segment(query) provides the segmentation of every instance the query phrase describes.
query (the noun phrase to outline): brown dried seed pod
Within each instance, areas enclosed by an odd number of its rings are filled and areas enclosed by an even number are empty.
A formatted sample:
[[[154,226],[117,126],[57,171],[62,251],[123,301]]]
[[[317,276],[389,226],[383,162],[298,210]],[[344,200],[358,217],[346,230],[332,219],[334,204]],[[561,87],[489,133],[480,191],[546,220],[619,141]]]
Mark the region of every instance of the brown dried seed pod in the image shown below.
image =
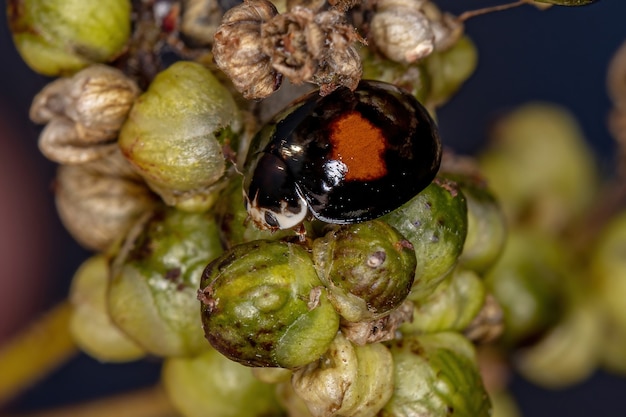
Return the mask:
[[[266,0],[246,0],[244,3],[231,9],[225,14],[221,24],[215,34],[213,50],[214,59],[217,65],[232,81],[235,87],[246,99],[260,99],[268,96],[280,87],[282,76],[272,67],[269,56],[262,51],[261,25],[278,14],[274,5]]]
[[[356,42],[366,43],[351,25],[346,22],[344,14],[334,10],[316,14],[316,22],[322,29],[326,35],[325,44],[330,46],[325,49],[318,65],[318,69],[314,76],[312,81],[320,86],[320,94],[324,96],[340,86],[345,86],[353,90],[357,87],[362,75],[362,69],[361,60],[355,46]]]
[[[103,65],[93,65],[79,72],[72,77],[54,81],[44,88],[35,98],[31,107],[30,114],[31,119],[38,123],[45,123],[57,118],[65,118],[71,120],[76,126],[75,130],[79,139],[85,143],[95,143],[115,139],[120,128],[140,91],[134,82],[117,69]]]
[[[448,13],[442,13],[441,10],[432,2],[428,1],[423,4],[421,9],[422,11],[430,22],[432,31],[434,36],[434,49],[437,51],[441,51],[446,50],[453,46],[464,35],[464,26],[462,22],[453,15]]]
[[[41,133],[39,139],[39,149],[47,158],[61,164],[81,164],[99,159],[114,151],[117,147],[117,143],[113,142],[93,143],[85,143],[80,137],[76,129],[76,125],[70,120],[65,118],[55,118],[48,123]]]
[[[292,10],[296,7],[300,6],[311,10],[313,11],[317,11],[323,8],[326,4],[326,0],[286,0],[286,8],[288,11]]]
[[[362,76],[362,66],[360,57],[355,47],[351,46],[342,51],[335,49],[333,54],[327,57],[322,61],[318,69],[311,81],[320,86],[320,95],[324,96],[330,93],[340,86],[344,86],[352,90],[356,88]]]
[[[430,21],[420,9],[424,2],[420,0],[380,0],[377,4],[377,9],[370,23],[370,30],[369,34],[377,49],[388,58],[397,62],[412,63],[431,54],[435,46],[435,36],[432,30]]]
[[[221,22],[223,14],[222,10],[217,0],[184,0],[180,30],[195,45],[212,45],[215,33]]]
[[[102,175],[89,169],[89,165],[68,165],[59,167],[57,175],[55,191],[57,209],[62,222],[75,239],[82,245],[87,248],[100,251],[105,250],[128,229],[138,216],[152,208],[157,201],[153,194],[142,184],[125,178]]]
[[[325,40],[325,35],[321,28],[315,21],[316,14],[308,8],[298,6],[289,12],[278,15],[261,26],[262,47],[264,53],[270,57],[273,68],[287,77],[292,83],[299,84],[309,80],[317,68],[317,62],[323,52]]]

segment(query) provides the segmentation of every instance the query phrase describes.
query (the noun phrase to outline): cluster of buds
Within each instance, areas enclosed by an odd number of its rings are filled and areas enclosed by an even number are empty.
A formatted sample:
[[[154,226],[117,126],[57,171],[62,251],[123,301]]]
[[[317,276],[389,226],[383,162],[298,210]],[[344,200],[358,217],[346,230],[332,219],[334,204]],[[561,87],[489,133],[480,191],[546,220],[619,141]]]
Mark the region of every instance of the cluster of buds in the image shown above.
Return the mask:
[[[48,85],[35,97],[30,112],[30,117],[34,122],[47,124],[39,139],[39,145],[43,154],[53,161],[64,164],[73,164],[91,161],[113,151],[116,147],[117,134],[120,129],[140,91],[136,84],[121,72],[111,67],[103,65],[94,65],[79,72],[72,77],[58,79]]]
[[[362,74],[360,59],[354,44],[362,40],[353,27],[348,24],[343,13],[335,10],[317,11],[298,6],[287,12],[279,14],[275,6],[267,0],[248,0],[226,13],[215,35],[213,54],[218,67],[228,75],[237,89],[248,99],[259,99],[267,97],[280,87],[284,76],[296,84],[310,82],[320,85],[322,94],[329,93],[339,86],[346,86],[354,90]]]
[[[47,158],[60,164],[55,186],[56,204],[64,225],[81,244],[90,249],[104,250],[128,228],[138,215],[154,206],[156,200],[151,192],[141,184],[140,179],[120,152],[117,142],[118,134],[140,92],[135,82],[118,70],[109,66],[98,64],[86,68],[67,78],[60,78],[47,85],[35,98],[30,110],[30,117],[34,122],[46,124],[39,138],[39,148]]]

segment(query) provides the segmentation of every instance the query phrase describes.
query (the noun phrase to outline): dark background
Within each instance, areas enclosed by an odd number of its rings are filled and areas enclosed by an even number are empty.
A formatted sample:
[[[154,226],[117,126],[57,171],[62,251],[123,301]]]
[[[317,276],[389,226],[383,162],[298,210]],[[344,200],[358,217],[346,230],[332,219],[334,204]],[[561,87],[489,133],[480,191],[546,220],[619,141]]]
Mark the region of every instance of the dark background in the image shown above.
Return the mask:
[[[475,74],[463,87],[459,94],[440,111],[439,120],[444,141],[459,152],[472,153],[484,142],[491,122],[500,114],[530,100],[542,100],[564,105],[574,113],[598,155],[601,172],[611,173],[613,158],[613,143],[605,125],[610,104],[605,87],[606,66],[613,53],[626,38],[626,0],[602,0],[595,4],[580,8],[557,7],[541,12],[530,6],[475,18],[467,22],[467,32],[479,49],[479,65]],[[66,296],[71,278],[78,265],[89,255],[67,235],[56,216],[51,188],[55,167],[38,153],[36,142],[40,128],[28,121],[28,110],[32,98],[49,80],[33,73],[21,60],[13,47],[2,10],[0,29],[0,188],[1,203],[0,218],[8,220],[0,224],[0,233],[5,237],[0,247],[0,294],[11,294],[20,285],[33,287],[28,294],[14,302],[14,318],[7,323],[0,322],[0,340],[14,332],[34,315],[49,308]],[[158,364],[147,362],[129,365],[101,365],[82,354],[20,398],[9,408],[24,411],[51,407],[96,397],[151,383],[158,378]],[[526,417],[626,416],[623,400],[626,389],[626,379],[597,372],[588,382],[564,390],[547,391],[536,388],[517,377],[513,378],[512,388]],[[456,13],[498,3],[478,0],[437,0],[443,9]],[[13,251],[24,253],[23,257],[13,255]]]

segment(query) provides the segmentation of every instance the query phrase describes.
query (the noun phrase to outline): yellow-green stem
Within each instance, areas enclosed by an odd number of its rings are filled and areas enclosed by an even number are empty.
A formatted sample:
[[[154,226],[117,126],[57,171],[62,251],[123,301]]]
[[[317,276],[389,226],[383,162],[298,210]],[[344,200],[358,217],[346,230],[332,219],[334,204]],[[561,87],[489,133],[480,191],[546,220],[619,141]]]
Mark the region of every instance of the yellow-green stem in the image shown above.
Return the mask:
[[[71,314],[71,305],[67,302],[63,302],[16,336],[3,346],[0,346],[0,405],[5,403],[25,389],[31,386],[72,357],[78,350],[69,332],[69,322]]]
[[[179,416],[173,408],[161,387],[157,387],[139,390],[135,392],[123,394],[94,401],[82,404],[68,406],[53,410],[33,414],[6,416],[7,417],[65,417],[69,416],[76,417],[108,417],[112,416],[119,417],[175,417]]]

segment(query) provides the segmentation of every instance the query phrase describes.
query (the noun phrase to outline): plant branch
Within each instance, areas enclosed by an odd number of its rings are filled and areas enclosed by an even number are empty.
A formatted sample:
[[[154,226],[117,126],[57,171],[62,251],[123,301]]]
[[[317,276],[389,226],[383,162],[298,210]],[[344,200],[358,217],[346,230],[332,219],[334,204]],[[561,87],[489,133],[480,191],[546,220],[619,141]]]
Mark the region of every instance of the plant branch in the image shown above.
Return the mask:
[[[533,0],[519,0],[514,2],[490,7],[487,7],[475,10],[467,11],[458,16],[457,19],[460,22],[464,22],[471,18],[482,15],[487,14],[494,12],[502,11],[521,6],[525,4],[531,4]]]
[[[122,394],[81,404],[64,407],[53,410],[30,414],[6,416],[7,417],[64,417],[68,416],[77,417],[108,417],[112,416],[119,417],[175,417],[180,416],[176,412],[167,398],[166,394],[160,386],[143,389],[134,392]]]
[[[76,354],[78,350],[69,332],[69,322],[71,314],[71,307],[68,302],[63,302],[36,322],[13,338],[5,345],[0,347],[0,405],[5,403],[23,390],[31,386]]]

